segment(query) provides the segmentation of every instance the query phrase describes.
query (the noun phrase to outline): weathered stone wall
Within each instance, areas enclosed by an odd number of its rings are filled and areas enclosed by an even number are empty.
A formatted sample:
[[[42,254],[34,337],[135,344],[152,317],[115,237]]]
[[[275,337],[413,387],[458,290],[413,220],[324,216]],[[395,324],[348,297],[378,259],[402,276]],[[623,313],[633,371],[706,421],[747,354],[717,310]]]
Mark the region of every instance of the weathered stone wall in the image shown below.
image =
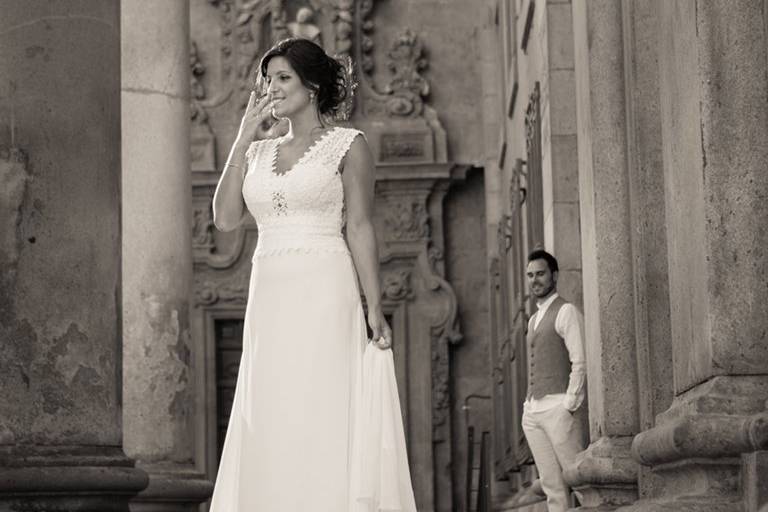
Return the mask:
[[[7,443],[121,444],[118,416],[119,384],[117,321],[120,313],[119,218],[118,200],[120,163],[117,142],[120,131],[119,64],[119,19],[114,8],[93,1],[75,11],[62,4],[43,9],[44,2],[3,2],[1,58],[4,106],[2,137],[6,154],[11,143],[29,156],[26,167],[7,168],[6,180],[21,182],[16,193],[3,193],[9,203],[5,210],[16,217],[3,217],[4,243],[2,305],[4,331],[1,364],[11,365],[1,371],[7,410],[1,414]]]
[[[146,476],[122,452],[120,200],[120,37],[119,3],[98,1],[64,2],[3,0],[0,4],[0,247],[0,489],[0,510],[97,510],[128,511],[128,498],[147,485]]]
[[[675,398],[667,410],[657,414],[654,426],[636,436],[632,446],[633,456],[660,477],[649,490],[646,498],[627,510],[654,510],[660,505],[679,507],[684,502],[689,510],[757,510],[765,505],[765,477],[760,475],[768,440],[760,426],[766,421],[768,350],[766,342],[766,288],[763,280],[746,277],[765,274],[766,210],[763,191],[768,187],[764,170],[768,159],[767,49],[768,31],[765,3],[757,0],[735,4],[724,2],[659,2],[659,93],[668,252],[668,277],[674,385],[669,387]]]
[[[768,344],[758,342],[765,339],[764,321],[768,304],[762,280],[746,277],[766,275],[766,230],[750,228],[743,222],[765,218],[767,205],[759,191],[766,189],[766,173],[756,171],[764,168],[768,146],[764,133],[766,128],[766,33],[763,2],[753,1],[731,11],[722,3],[681,2],[665,7],[662,15],[673,22],[662,26],[666,28],[661,65],[664,152],[670,243],[669,250],[675,369],[675,392],[679,393],[715,375],[731,373],[747,374],[765,372],[768,355]],[[736,39],[730,30],[736,30],[744,35]],[[733,70],[740,63],[745,63],[738,73]],[[697,308],[686,307],[693,301]]]

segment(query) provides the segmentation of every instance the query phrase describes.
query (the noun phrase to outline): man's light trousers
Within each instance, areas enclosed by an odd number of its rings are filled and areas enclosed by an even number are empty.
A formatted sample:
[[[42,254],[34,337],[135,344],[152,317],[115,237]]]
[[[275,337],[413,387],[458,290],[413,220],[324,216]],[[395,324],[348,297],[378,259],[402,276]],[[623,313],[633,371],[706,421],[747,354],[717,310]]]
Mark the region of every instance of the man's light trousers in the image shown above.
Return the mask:
[[[543,490],[547,497],[548,512],[565,512],[569,507],[569,489],[563,479],[562,468],[574,461],[576,454],[584,449],[583,425],[580,412],[572,413],[563,406],[561,400],[557,400],[543,408],[548,397],[544,397],[536,407],[532,407],[527,401],[525,405],[522,420],[522,427],[535,462]]]

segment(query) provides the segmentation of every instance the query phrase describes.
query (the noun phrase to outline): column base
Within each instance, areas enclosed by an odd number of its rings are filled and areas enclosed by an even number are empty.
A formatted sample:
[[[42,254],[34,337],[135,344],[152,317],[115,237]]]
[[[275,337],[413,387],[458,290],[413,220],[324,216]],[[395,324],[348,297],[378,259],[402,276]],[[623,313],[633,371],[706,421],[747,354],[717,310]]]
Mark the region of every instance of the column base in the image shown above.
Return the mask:
[[[203,474],[189,466],[165,464],[141,464],[141,468],[149,474],[149,486],[132,500],[130,504],[130,512],[193,512],[197,511],[199,504],[209,499],[213,491],[213,482],[207,480]]]
[[[711,379],[676,398],[671,408],[658,416],[656,426],[637,435],[632,444],[632,452],[635,459],[652,468],[653,473],[659,477],[652,496],[628,510],[675,510],[692,511],[741,510],[743,502],[744,472],[742,454],[768,449],[768,412],[765,407],[768,394],[768,378],[764,376],[719,376]]]
[[[73,447],[39,446],[0,446],[0,512],[48,511],[67,512],[129,512],[129,500],[148,485],[147,473],[135,467],[133,460],[127,458],[120,447],[81,446]]]
[[[580,498],[581,506],[573,510],[590,511],[608,511],[634,502],[638,498],[637,485],[638,464],[630,457],[631,437],[623,436],[621,437],[603,437],[594,442],[584,451],[579,454],[573,464],[564,468],[564,478]]]

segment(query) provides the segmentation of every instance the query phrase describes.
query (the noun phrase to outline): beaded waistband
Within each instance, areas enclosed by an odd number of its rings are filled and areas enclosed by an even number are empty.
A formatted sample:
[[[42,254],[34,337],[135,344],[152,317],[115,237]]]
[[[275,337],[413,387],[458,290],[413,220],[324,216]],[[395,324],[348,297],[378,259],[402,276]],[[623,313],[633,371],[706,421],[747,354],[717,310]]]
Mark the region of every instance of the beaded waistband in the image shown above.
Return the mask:
[[[254,254],[254,258],[259,257],[291,253],[337,252],[348,253],[349,249],[341,233],[335,232],[298,232],[291,230],[260,230],[257,245]]]

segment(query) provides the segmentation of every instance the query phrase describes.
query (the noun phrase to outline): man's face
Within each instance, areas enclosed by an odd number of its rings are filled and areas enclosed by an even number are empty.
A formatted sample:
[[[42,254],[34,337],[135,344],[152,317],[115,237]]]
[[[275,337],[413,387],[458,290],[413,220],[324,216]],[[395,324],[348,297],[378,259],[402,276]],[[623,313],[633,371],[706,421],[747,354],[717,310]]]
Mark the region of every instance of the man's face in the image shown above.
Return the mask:
[[[527,270],[527,277],[530,289],[533,295],[538,298],[542,298],[546,297],[555,290],[557,279],[557,272],[551,272],[545,259],[536,259],[528,263]]]

